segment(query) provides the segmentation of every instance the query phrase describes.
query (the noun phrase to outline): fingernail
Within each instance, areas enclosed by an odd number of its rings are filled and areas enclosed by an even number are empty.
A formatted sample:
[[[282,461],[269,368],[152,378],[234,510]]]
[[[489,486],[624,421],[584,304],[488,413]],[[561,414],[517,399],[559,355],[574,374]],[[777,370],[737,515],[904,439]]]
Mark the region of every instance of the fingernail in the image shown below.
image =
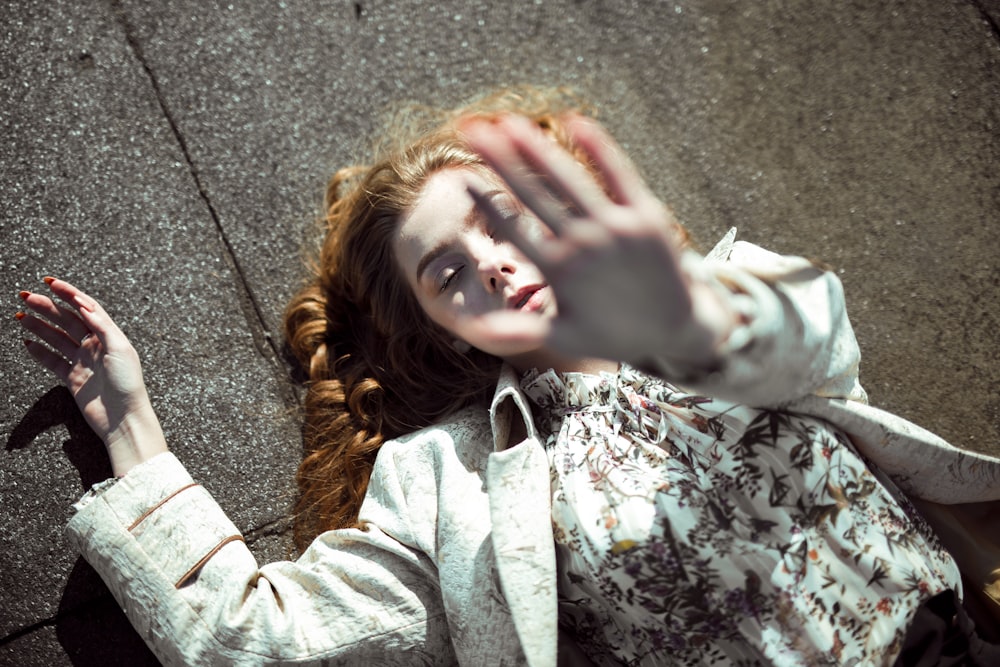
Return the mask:
[[[19,296],[22,300],[26,300],[30,295],[31,293],[28,291],[23,290],[19,292]]]
[[[471,129],[474,130],[477,125],[483,122],[482,118],[474,116],[468,117],[460,118],[456,124],[459,131],[465,133]]]
[[[497,125],[503,115],[471,115],[460,120],[458,124],[460,130],[464,132],[469,130],[474,131],[486,131],[492,126]]]
[[[14,318],[20,321],[27,315],[23,312],[18,312],[14,315]]]
[[[50,276],[47,276],[43,278],[43,283],[44,281],[47,285],[51,285],[56,279],[56,278]]]

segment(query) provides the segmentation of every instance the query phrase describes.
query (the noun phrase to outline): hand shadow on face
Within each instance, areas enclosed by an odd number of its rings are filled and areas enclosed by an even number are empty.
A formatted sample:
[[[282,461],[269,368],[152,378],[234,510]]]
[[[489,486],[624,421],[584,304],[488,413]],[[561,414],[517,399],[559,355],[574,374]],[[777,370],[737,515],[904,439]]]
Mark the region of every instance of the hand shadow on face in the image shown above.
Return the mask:
[[[77,559],[68,575],[54,620],[56,638],[72,664],[77,667],[94,667],[112,664],[125,664],[143,667],[159,664],[130,623],[94,569],[82,557]],[[62,385],[51,389],[38,399],[9,435],[5,449],[9,451],[26,449],[43,433],[55,427],[65,426],[69,437],[63,442],[63,451],[79,475],[82,489],[88,489],[94,484],[111,477],[113,473],[103,444],[85,421],[69,391]]]

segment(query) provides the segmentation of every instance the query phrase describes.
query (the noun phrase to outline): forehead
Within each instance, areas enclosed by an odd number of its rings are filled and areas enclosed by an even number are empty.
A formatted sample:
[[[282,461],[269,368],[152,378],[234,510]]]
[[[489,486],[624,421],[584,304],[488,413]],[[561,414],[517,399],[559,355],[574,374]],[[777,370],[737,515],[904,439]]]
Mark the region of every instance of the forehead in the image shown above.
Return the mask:
[[[394,239],[394,253],[409,282],[414,282],[416,269],[422,257],[464,229],[468,215],[473,211],[474,203],[468,192],[468,185],[476,185],[481,189],[494,185],[494,181],[479,169],[463,167],[441,169],[429,177],[416,202],[402,217]]]
[[[468,192],[468,185],[481,185],[486,181],[477,170],[463,167],[454,167],[438,170],[428,177],[414,205],[403,215],[400,226],[400,231],[403,236],[424,236],[436,227],[446,224],[456,217],[460,222],[472,207],[473,201]]]

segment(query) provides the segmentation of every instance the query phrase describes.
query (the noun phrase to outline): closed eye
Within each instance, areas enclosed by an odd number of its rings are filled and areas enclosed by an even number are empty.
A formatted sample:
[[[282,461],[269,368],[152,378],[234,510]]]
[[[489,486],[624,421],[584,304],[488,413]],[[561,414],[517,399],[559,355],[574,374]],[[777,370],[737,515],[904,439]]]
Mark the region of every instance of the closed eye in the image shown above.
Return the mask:
[[[443,270],[439,279],[440,282],[439,291],[441,293],[445,292],[457,277],[463,269],[465,265],[460,265],[456,267],[449,267]]]
[[[517,208],[513,206],[502,206],[495,207],[494,211],[503,221],[503,226],[508,227],[515,226],[519,221],[521,211]],[[496,226],[491,220],[487,220],[485,228],[485,232],[490,239],[497,240],[497,231]]]

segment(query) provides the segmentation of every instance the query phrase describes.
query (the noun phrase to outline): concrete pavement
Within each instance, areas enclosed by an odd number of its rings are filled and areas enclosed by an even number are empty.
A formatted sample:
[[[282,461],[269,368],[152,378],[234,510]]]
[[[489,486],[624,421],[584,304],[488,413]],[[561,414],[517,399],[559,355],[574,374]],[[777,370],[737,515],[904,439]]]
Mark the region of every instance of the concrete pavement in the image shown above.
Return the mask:
[[[386,105],[404,99],[448,103],[507,82],[574,86],[598,105],[603,120],[627,147],[655,188],[706,245],[734,224],[745,238],[776,250],[820,258],[837,267],[864,354],[862,378],[875,404],[905,415],[963,447],[1000,454],[1000,263],[996,235],[1000,193],[1000,5],[986,0],[893,0],[877,3],[543,0],[515,3],[390,1],[148,2],[125,0],[85,3],[12,0],[0,16],[0,280],[10,316],[19,308],[18,289],[38,289],[43,275],[56,274],[89,289],[113,313],[141,353],[151,394],[173,449],[226,508],[262,561],[291,555],[286,513],[294,491],[291,479],[301,453],[297,396],[281,354],[280,313],[301,277],[300,250],[329,173],[355,159]],[[109,470],[67,393],[27,358],[12,316],[0,329],[0,515],[6,528],[0,536],[0,665],[156,664],[92,570],[69,549],[61,533],[71,502]]]

